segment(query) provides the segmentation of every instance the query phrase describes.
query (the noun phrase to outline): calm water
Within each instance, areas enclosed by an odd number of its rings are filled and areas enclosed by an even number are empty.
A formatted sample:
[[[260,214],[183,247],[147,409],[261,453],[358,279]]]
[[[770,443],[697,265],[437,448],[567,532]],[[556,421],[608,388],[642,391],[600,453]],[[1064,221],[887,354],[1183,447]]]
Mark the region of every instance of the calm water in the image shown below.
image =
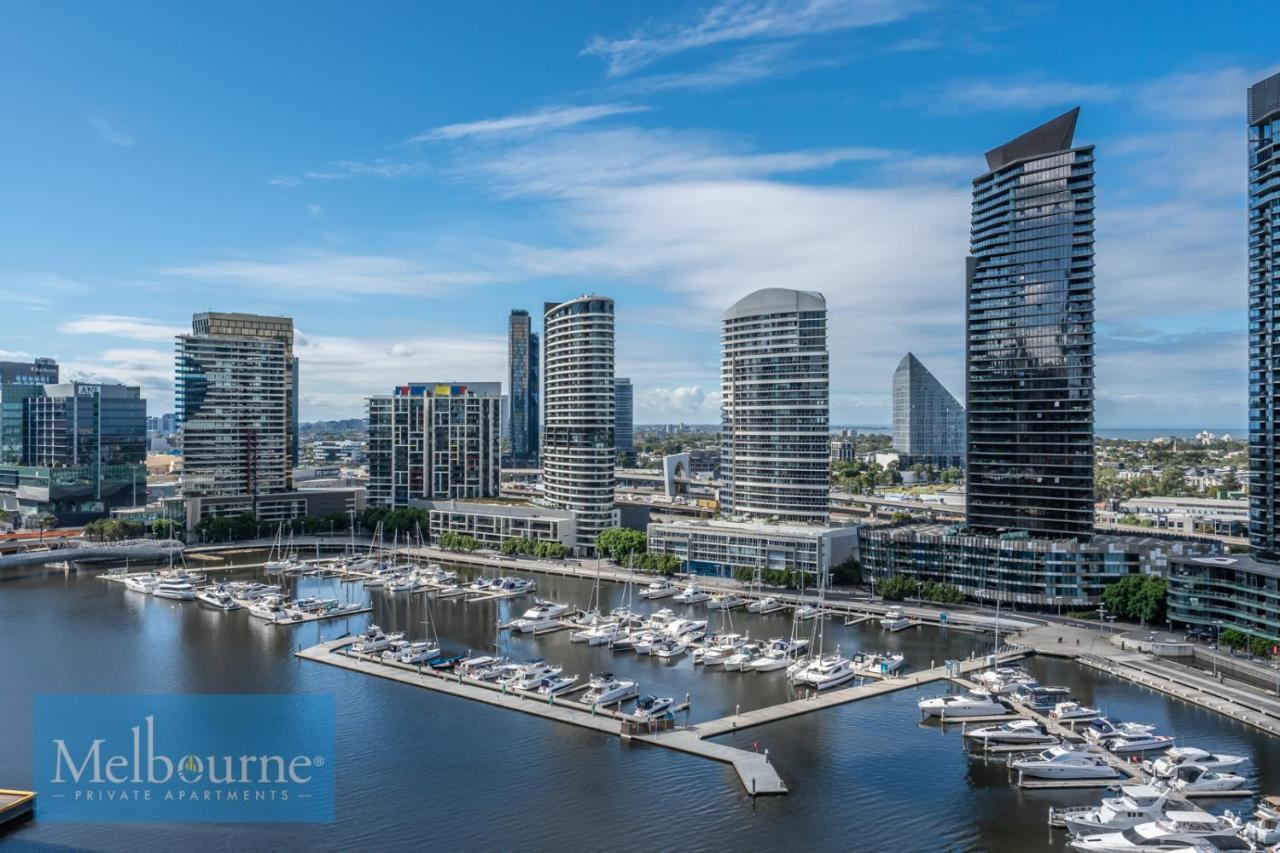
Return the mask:
[[[1021,792],[1009,785],[1006,768],[965,757],[957,732],[921,725],[914,703],[922,693],[908,690],[744,731],[723,740],[745,748],[768,748],[792,794],[751,802],[729,767],[663,750],[627,745],[611,737],[291,658],[291,650],[375,622],[422,636],[429,599],[396,597],[329,580],[300,579],[303,592],[371,597],[374,614],[279,629],[247,616],[139,596],[87,574],[35,573],[0,581],[0,624],[7,642],[0,685],[0,788],[31,786],[31,697],[40,692],[78,691],[195,692],[328,692],[338,700],[338,817],[333,825],[87,825],[35,822],[0,839],[6,849],[174,850],[385,849],[499,850],[513,848],[597,851],[639,848],[702,850],[968,850],[1023,851],[1064,849],[1044,824],[1047,806],[1094,802],[1092,792]],[[564,632],[539,639],[517,638],[504,647],[516,657],[544,656],[582,674],[606,668],[639,681],[644,692],[691,697],[695,721],[787,699],[782,675],[696,672],[687,658],[673,665],[571,643]],[[1028,665],[1044,682],[1069,685],[1078,697],[1121,717],[1150,721],[1196,745],[1253,755],[1253,789],[1280,792],[1280,754],[1276,742],[1230,721],[1066,662],[1036,659]],[[828,626],[826,641],[846,649],[893,647],[917,668],[984,649],[989,638],[919,628],[886,637],[876,628]],[[429,604],[446,650],[495,648],[497,625],[527,605],[442,601]],[[538,577],[539,595],[586,605],[592,591],[591,579]],[[734,615],[734,629],[764,638],[788,631],[788,618]],[[605,607],[621,598],[622,587],[604,584]]]

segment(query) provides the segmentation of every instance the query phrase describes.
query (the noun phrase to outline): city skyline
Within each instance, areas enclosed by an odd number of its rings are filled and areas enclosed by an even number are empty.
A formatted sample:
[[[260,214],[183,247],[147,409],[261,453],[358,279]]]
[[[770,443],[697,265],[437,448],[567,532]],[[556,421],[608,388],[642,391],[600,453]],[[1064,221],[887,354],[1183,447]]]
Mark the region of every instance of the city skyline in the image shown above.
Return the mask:
[[[369,106],[371,119],[353,124],[288,112],[242,89],[268,62],[262,53],[245,57],[244,78],[221,79],[236,107],[195,76],[178,89],[151,43],[86,38],[65,70],[78,86],[54,90],[42,51],[58,31],[57,9],[27,21],[30,38],[8,59],[22,70],[9,104],[13,120],[54,141],[37,159],[20,138],[2,143],[31,173],[15,187],[6,225],[16,247],[0,284],[20,318],[0,357],[56,356],[69,378],[138,384],[156,413],[172,409],[167,350],[191,313],[206,309],[289,315],[298,321],[302,420],[360,416],[361,400],[409,376],[462,375],[497,381],[505,376],[504,314],[565,292],[607,291],[618,301],[618,373],[634,379],[637,423],[718,421],[716,315],[735,299],[776,280],[825,293],[833,315],[832,374],[832,423],[889,424],[891,391],[883,380],[906,348],[919,354],[948,387],[962,385],[964,208],[981,149],[1080,102],[1087,107],[1082,131],[1111,162],[1098,194],[1098,426],[1236,427],[1246,421],[1245,244],[1240,238],[1246,165],[1239,134],[1246,87],[1272,70],[1261,34],[1241,25],[1248,9],[1190,10],[1180,25],[1145,35],[1142,50],[1109,63],[1104,77],[1082,60],[1096,51],[1114,58],[1143,23],[1136,10],[1110,10],[1110,27],[1075,57],[1051,58],[1034,48],[1043,32],[1084,25],[1047,7],[989,18],[969,13],[966,38],[942,39],[958,13],[905,6],[871,23],[796,6],[788,14],[766,15],[769,4],[731,4],[757,26],[698,42],[684,37],[723,4],[681,4],[654,18],[632,6],[543,22],[555,36],[528,49],[547,71],[493,87],[467,50],[370,62],[362,84],[388,88],[406,72],[429,81],[459,80]],[[187,34],[182,15],[129,10],[111,31],[142,15],[197,55],[217,55],[218,46]],[[380,22],[340,34],[358,51],[411,44]],[[91,83],[82,73],[108,42],[134,58]],[[336,43],[339,27],[320,17],[299,24],[318,45]],[[525,11],[512,10],[512,30],[488,31],[498,50],[515,44]],[[122,100],[105,87],[124,78],[137,100]],[[432,336],[422,321],[449,316],[446,333]],[[349,115],[349,91],[337,86],[339,115]],[[147,106],[149,96],[166,102],[163,123]],[[73,248],[61,239],[68,220],[79,226]],[[298,45],[273,44],[287,66]],[[246,207],[270,225],[247,228]],[[467,26],[466,15],[432,26]]]

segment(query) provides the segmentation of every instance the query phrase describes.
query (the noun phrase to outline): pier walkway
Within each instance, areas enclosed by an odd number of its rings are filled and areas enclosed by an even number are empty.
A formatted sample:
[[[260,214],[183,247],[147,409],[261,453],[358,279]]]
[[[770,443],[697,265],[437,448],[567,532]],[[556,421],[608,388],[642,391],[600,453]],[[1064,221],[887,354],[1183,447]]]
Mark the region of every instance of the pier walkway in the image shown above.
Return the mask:
[[[986,657],[959,662],[958,671],[949,671],[945,666],[906,675],[867,682],[858,686],[838,689],[767,707],[698,724],[691,729],[700,737],[707,738],[856,701],[923,685],[951,679],[988,668]],[[999,663],[1003,664],[1023,658],[1028,653],[1020,650],[999,654]]]
[[[680,729],[659,734],[624,735],[622,722],[627,716],[607,709],[595,709],[571,700],[547,698],[517,690],[505,690],[497,685],[401,664],[395,664],[354,654],[344,649],[357,638],[348,637],[298,650],[295,656],[350,670],[573,725],[655,746],[666,748],[729,764],[734,768],[744,789],[754,795],[783,794],[788,791],[779,774],[762,754],[724,745],[704,742],[693,732]]]

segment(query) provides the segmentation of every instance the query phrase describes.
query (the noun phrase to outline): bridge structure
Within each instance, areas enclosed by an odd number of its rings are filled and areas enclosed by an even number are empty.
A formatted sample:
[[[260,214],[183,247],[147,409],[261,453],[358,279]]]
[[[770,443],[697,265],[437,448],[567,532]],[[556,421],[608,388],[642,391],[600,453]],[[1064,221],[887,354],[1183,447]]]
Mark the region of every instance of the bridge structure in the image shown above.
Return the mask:
[[[58,562],[66,560],[115,559],[143,560],[167,559],[170,555],[179,556],[185,547],[180,540],[139,539],[110,542],[99,542],[77,539],[46,541],[16,552],[0,555],[0,569],[24,567]]]

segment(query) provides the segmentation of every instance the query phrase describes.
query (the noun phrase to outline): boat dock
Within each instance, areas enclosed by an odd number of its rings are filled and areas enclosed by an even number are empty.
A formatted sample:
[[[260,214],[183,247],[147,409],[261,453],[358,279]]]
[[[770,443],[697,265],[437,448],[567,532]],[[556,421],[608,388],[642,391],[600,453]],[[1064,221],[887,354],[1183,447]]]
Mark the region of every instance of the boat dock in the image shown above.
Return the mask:
[[[372,612],[372,606],[365,606],[360,609],[335,613],[323,611],[312,612],[300,611],[289,611],[297,614],[297,618],[274,620],[259,620],[267,623],[284,627],[319,621],[349,617]],[[236,599],[246,609],[252,602],[245,600]]]
[[[704,742],[694,730],[680,728],[662,733],[628,735],[623,732],[624,723],[635,721],[630,715],[569,700],[504,688],[496,684],[468,679],[458,675],[389,662],[353,653],[345,648],[357,638],[348,637],[298,650],[297,657],[408,684],[446,694],[590,729],[629,740],[684,752],[733,766],[745,790],[753,795],[784,794],[788,789],[765,755],[720,744]]]

